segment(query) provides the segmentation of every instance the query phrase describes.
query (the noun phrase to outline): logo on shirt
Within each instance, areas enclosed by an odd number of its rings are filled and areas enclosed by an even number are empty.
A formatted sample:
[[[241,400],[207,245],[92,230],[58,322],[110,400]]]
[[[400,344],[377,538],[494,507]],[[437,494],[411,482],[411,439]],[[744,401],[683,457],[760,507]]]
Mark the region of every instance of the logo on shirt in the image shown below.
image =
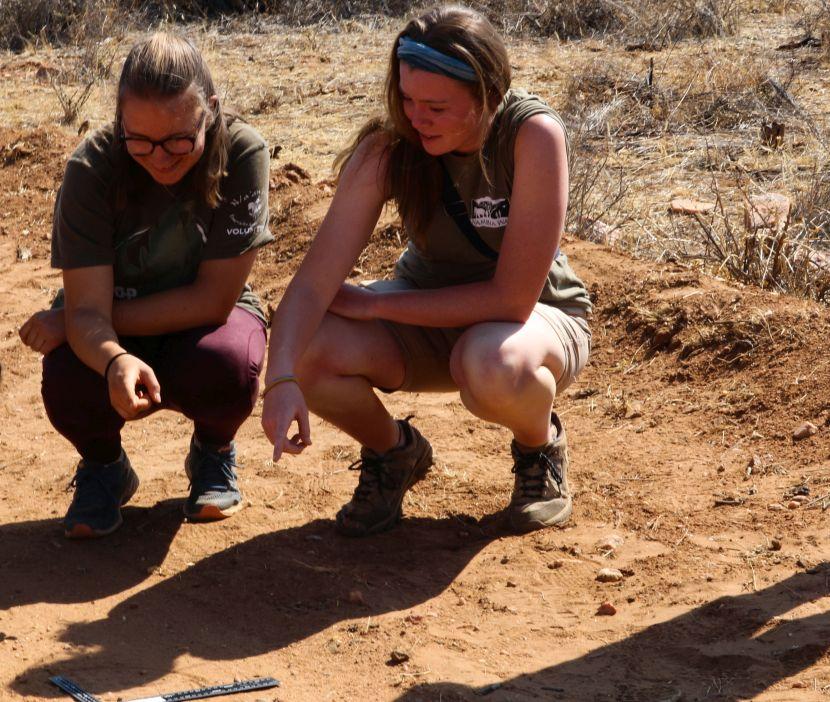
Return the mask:
[[[506,198],[495,199],[488,197],[483,197],[472,200],[472,211],[471,222],[475,227],[482,228],[501,228],[506,226],[508,221],[509,207],[509,202]]]
[[[263,200],[261,192],[257,189],[253,189],[244,194],[233,199],[230,204],[236,210],[230,214],[230,220],[237,226],[227,228],[226,232],[227,236],[248,236],[252,233],[263,228],[264,224],[259,221],[263,210]]]

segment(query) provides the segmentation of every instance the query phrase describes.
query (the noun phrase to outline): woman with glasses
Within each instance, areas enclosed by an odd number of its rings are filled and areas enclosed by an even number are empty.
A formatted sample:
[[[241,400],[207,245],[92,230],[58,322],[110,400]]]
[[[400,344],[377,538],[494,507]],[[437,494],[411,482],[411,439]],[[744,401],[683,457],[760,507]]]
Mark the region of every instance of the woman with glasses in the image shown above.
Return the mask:
[[[120,507],[135,493],[139,481],[122,447],[120,433],[124,423],[163,408],[176,410],[194,421],[194,430],[184,468],[191,483],[183,514],[193,521],[227,518],[243,505],[235,471],[234,434],[253,409],[265,346],[265,319],[258,300],[246,283],[258,248],[274,239],[267,227],[269,161],[265,141],[249,126],[224,114],[205,60],[189,39],[159,32],[131,49],[120,76],[114,124],[91,134],[70,157],[55,207],[52,242],[52,265],[63,271],[63,289],[52,309],[36,313],[19,331],[25,344],[44,355],[42,393],[49,420],[76,448],[81,457],[73,480],[75,492],[63,523],[67,538],[101,537],[121,525]]]
[[[308,409],[335,425],[362,444],[358,482],[351,500],[338,512],[336,527],[344,535],[363,536],[385,530],[399,521],[404,493],[427,473],[433,458],[430,444],[407,419],[395,421],[374,391],[459,391],[462,402],[476,417],[505,426],[511,433],[514,485],[507,513],[513,529],[524,531],[565,523],[572,510],[564,429],[552,408],[556,396],[576,378],[588,359],[591,335],[587,320],[591,305],[588,293],[559,249],[568,196],[567,137],[560,117],[539,98],[511,87],[511,69],[505,46],[492,25],[479,13],[462,7],[439,7],[407,23],[392,47],[386,86],[386,115],[367,123],[340,159],[340,177],[335,197],[310,249],[274,315],[261,423],[278,456],[283,452],[299,453],[309,442]],[[410,242],[395,266],[395,277],[363,287],[343,284],[389,200],[397,206]],[[297,421],[299,433],[288,432]]]

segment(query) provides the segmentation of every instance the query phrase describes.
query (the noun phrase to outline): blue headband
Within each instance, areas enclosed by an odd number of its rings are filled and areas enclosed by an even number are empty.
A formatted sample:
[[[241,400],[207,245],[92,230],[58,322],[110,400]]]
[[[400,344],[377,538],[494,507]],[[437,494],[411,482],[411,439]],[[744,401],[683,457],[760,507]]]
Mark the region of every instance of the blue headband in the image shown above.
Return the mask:
[[[454,79],[477,83],[479,79],[474,69],[466,62],[447,55],[419,42],[406,37],[401,37],[398,44],[397,57],[416,68],[444,75]]]

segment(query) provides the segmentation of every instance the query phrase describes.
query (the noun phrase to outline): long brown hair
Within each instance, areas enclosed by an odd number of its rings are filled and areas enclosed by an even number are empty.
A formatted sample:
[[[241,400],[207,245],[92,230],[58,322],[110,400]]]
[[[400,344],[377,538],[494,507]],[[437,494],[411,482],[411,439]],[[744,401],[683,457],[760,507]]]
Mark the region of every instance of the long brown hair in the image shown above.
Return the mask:
[[[408,235],[418,243],[440,200],[442,176],[438,161],[421,147],[418,136],[404,112],[400,86],[400,62],[397,56],[398,40],[407,37],[469,64],[476,73],[477,81],[466,83],[481,107],[481,129],[483,138],[489,123],[489,117],[497,108],[511,84],[511,69],[505,45],[493,25],[479,12],[460,6],[439,6],[410,21],[396,37],[391,54],[385,85],[386,116],[371,119],[363,126],[351,144],[336,157],[335,166],[340,174],[360,143],[369,135],[380,132],[386,136],[387,168],[383,176],[386,186],[386,198],[394,201],[403,220],[409,227]]]
[[[206,120],[204,153],[188,175],[200,197],[212,208],[217,207],[222,199],[220,189],[229,157],[230,141],[228,129],[229,121],[217,97],[212,106],[209,99],[217,94],[210,71],[200,52],[190,40],[180,35],[164,32],[156,32],[148,39],[133,46],[125,61],[119,81],[114,126],[115,172],[116,201],[122,200],[144,170],[127,153],[123,143],[122,102],[127,94],[144,99],[176,97],[193,87],[202,106],[208,113]]]

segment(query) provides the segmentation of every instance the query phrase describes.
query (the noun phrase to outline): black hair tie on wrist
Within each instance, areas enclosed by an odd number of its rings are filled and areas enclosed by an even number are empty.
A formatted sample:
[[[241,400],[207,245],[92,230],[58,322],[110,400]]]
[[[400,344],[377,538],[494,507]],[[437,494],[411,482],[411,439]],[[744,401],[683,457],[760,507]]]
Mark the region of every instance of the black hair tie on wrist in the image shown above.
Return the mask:
[[[106,366],[105,371],[103,377],[108,383],[108,375],[110,368],[115,360],[121,356],[126,355],[130,355],[130,353],[126,351],[123,351],[116,354],[110,358]]]

